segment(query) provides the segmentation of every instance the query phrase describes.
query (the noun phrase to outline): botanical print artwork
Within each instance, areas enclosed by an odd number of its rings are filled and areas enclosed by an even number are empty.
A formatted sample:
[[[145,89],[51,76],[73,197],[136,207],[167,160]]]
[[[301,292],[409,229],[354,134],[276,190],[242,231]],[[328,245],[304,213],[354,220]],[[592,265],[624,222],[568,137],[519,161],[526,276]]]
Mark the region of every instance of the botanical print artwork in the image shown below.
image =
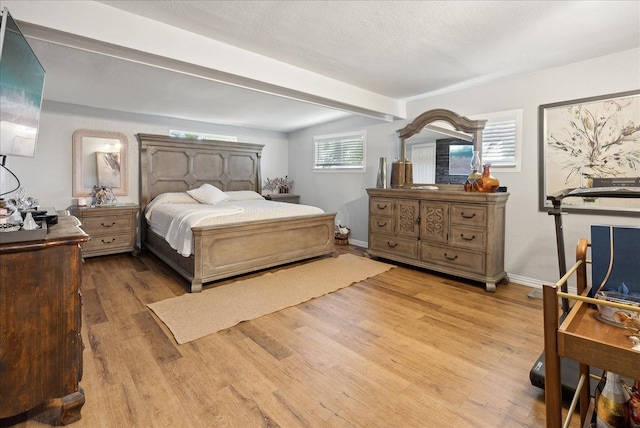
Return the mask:
[[[120,152],[96,152],[97,168],[98,184],[101,186],[105,186],[115,188],[121,187],[121,177],[120,156]]]
[[[619,178],[640,177],[640,96],[634,95],[625,97],[604,99],[594,101],[548,108],[545,113],[545,157],[546,189],[548,195],[567,188],[590,187],[593,178]]]

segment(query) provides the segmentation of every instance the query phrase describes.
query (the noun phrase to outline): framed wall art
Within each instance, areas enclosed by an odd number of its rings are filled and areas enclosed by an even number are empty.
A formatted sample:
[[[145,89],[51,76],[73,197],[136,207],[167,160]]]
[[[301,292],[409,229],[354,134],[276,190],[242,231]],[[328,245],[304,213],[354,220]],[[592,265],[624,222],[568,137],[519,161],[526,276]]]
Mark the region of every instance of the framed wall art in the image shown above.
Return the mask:
[[[615,188],[624,188],[635,191],[640,190],[640,90],[547,104],[539,106],[539,184],[540,210],[547,211],[553,206],[547,197],[568,189],[592,189],[597,191]],[[563,200],[562,207],[565,211],[606,214],[631,214],[640,212],[640,198],[592,197],[582,195],[578,197],[569,197]]]

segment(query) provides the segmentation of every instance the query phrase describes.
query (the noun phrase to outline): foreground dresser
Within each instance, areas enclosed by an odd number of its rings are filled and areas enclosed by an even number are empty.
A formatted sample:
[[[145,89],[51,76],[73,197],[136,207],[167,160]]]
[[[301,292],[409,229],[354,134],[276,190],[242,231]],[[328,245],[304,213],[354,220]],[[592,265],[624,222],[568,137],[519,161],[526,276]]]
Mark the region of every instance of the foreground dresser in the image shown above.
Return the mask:
[[[485,283],[487,291],[495,291],[497,282],[509,280],[504,269],[505,211],[508,193],[490,193],[464,192],[461,186],[451,186],[455,191],[443,185],[443,190],[403,189],[367,189],[369,197],[369,219],[368,254],[447,274],[458,276]]]
[[[92,238],[82,246],[84,257],[89,257],[127,252],[131,251],[133,254],[137,254],[137,227],[139,206],[131,203],[99,207],[70,207],[71,213],[81,221],[83,230]]]
[[[57,424],[66,424],[80,419],[80,410],[86,400],[79,385],[82,375],[81,300],[80,292],[82,259],[80,245],[89,238],[79,227],[79,221],[74,217],[60,215],[57,224],[50,226],[44,240],[0,244],[0,342],[0,425],[4,424],[3,419],[20,414],[40,406],[53,409]]]

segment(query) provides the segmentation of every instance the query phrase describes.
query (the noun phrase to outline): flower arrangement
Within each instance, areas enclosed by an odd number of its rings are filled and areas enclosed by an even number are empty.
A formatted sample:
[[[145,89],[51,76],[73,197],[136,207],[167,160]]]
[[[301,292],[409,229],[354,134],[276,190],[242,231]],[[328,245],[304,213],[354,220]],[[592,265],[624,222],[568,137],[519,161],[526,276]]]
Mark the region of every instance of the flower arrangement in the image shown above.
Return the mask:
[[[96,205],[102,205],[111,204],[115,202],[115,197],[112,188],[107,186],[99,185],[94,185],[93,187],[92,196],[94,197]]]
[[[267,178],[263,187],[263,189],[272,192],[276,191],[278,193],[289,193],[293,186],[293,181],[288,181],[288,175],[283,178],[277,177],[272,179]]]

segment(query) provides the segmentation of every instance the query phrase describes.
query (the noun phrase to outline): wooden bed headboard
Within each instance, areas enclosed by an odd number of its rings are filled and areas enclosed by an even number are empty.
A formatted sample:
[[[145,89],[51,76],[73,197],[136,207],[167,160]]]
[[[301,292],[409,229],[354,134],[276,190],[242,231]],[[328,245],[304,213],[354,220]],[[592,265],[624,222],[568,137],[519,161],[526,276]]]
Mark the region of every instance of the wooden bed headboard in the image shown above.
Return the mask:
[[[260,162],[263,145],[209,140],[197,140],[149,134],[136,134],[140,147],[139,159],[140,185],[140,205],[142,210],[157,195],[169,192],[182,192],[198,187],[204,183],[209,183],[224,191],[251,190],[261,193],[261,175]]]

